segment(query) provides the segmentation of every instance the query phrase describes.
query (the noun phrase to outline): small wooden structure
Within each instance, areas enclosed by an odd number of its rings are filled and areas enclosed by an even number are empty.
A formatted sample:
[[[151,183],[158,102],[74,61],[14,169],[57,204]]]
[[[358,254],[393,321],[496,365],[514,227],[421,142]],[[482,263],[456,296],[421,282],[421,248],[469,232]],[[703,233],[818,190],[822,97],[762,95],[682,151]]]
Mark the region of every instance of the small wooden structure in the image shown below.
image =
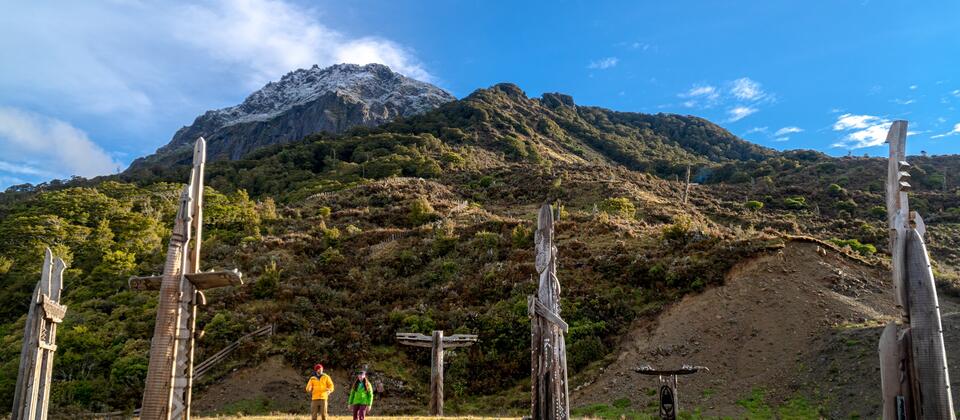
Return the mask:
[[[695,374],[701,370],[710,370],[705,367],[685,365],[678,369],[656,369],[650,366],[645,366],[635,369],[636,372],[646,375],[658,375],[660,386],[658,393],[660,402],[659,407],[659,415],[662,420],[674,420],[679,416],[678,385],[678,376]]]
[[[556,273],[557,249],[554,245],[554,215],[552,207],[546,203],[541,206],[538,216],[538,226],[535,232],[536,269],[539,274],[538,292],[536,296],[528,296],[528,313],[531,320],[531,389],[532,419],[541,420],[570,419],[569,398],[566,355],[564,334],[568,331],[568,325],[560,316],[560,285]]]
[[[431,336],[417,333],[397,333],[396,337],[400,344],[418,347],[426,347],[431,348],[431,366],[429,414],[433,416],[443,416],[443,362],[445,349],[471,346],[478,341],[477,335],[457,334],[445,337],[442,330],[435,330]]]
[[[189,420],[192,394],[194,345],[198,305],[205,304],[204,289],[242,284],[241,274],[235,270],[218,272],[200,272],[200,251],[202,226],[203,176],[205,161],[205,141],[201,136],[194,146],[193,166],[189,183],[183,190],[168,249],[167,257],[162,276],[133,277],[128,281],[133,290],[159,290],[158,311],[151,347],[140,420]]]
[[[901,309],[901,323],[891,322],[884,329],[878,346],[880,361],[884,420],[905,419],[956,419],[952,398],[938,301],[934,279],[924,241],[925,225],[919,214],[909,210],[907,193],[911,188],[909,181],[908,164],[905,160],[905,147],[907,132],[907,121],[894,121],[888,133],[889,152],[887,186],[887,206],[893,285],[896,303]]]
[[[63,275],[66,265],[60,257],[53,258],[51,250],[46,248],[40,280],[36,286],[30,304],[24,330],[24,336],[11,416],[11,420],[47,420],[48,404],[52,379],[52,370],[54,355],[56,348],[56,335],[57,325],[63,321],[67,307],[60,305],[60,300],[63,283]]]

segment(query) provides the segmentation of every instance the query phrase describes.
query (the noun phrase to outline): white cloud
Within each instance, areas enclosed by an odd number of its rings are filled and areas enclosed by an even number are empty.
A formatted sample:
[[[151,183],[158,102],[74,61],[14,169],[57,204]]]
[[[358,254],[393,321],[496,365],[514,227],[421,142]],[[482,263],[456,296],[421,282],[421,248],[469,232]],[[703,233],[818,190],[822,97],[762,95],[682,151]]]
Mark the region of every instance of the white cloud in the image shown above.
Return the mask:
[[[938,123],[944,123],[948,120],[946,118],[942,117],[938,117],[937,119]]]
[[[916,100],[912,99],[902,100],[904,99],[895,99],[891,101],[893,102],[900,105],[907,105],[912,104],[916,102]]]
[[[63,121],[9,107],[0,107],[0,147],[4,152],[4,161],[0,163],[0,171],[25,175],[45,175],[65,178],[74,175],[89,177],[111,173],[120,167],[106,152],[90,140],[84,132]]]
[[[173,34],[182,42],[199,48],[224,62],[243,67],[250,73],[250,85],[256,87],[298,68],[307,68],[315,64],[324,66],[343,62],[361,64],[382,63],[403,75],[432,82],[433,78],[415,58],[410,51],[389,40],[376,37],[351,38],[320,23],[312,12],[293,4],[277,0],[217,0],[203,5],[189,5],[175,9]]]
[[[908,87],[910,88],[908,89],[913,90],[915,90],[919,87],[916,85],[912,85]]]
[[[782,136],[790,134],[803,132],[804,130],[801,128],[793,126],[787,126],[789,127],[784,127],[776,131],[774,135],[777,136]]]
[[[362,64],[373,62],[382,63],[407,76],[428,81],[436,81],[412,51],[388,39],[348,35],[331,28],[320,13],[283,0],[207,0],[200,2],[146,2],[138,1],[62,2],[54,6],[41,2],[14,2],[4,5],[0,18],[0,51],[4,51],[3,62],[18,65],[0,65],[0,95],[5,101],[49,113],[67,108],[76,113],[134,116],[148,123],[156,121],[158,115],[180,114],[172,110],[188,105],[197,110],[232,104],[217,101],[242,95],[297,68],[308,68],[314,64],[326,66],[342,62]]]
[[[776,138],[772,141],[779,142],[784,142],[789,141],[789,137],[779,137],[777,138]]]
[[[682,97],[689,97],[691,98],[702,97],[713,100],[719,98],[719,93],[716,87],[708,85],[702,85],[700,86],[695,86],[686,92],[680,95]]]
[[[831,146],[851,149],[855,149],[882,145],[886,140],[887,133],[892,123],[889,119],[870,115],[856,115],[847,113],[839,116],[832,128],[836,131],[846,131],[845,136]]]
[[[952,130],[946,133],[941,134],[937,135],[931,136],[931,139],[941,138],[960,134],[960,123],[956,123],[958,124],[955,124]]]
[[[731,84],[730,92],[736,99],[747,101],[755,101],[763,98],[767,95],[762,89],[760,83],[746,77],[745,77],[734,80]]]
[[[745,133],[747,134],[760,133],[764,133],[768,131],[768,127],[764,126],[762,127],[754,127],[750,129]]]
[[[758,109],[746,106],[738,106],[728,110],[729,117],[727,121],[730,122],[735,122],[740,120],[754,113],[758,112]]]
[[[588,65],[588,68],[593,69],[598,69],[603,70],[614,67],[618,64],[619,60],[617,57],[607,57],[599,60],[593,61]]]
[[[959,89],[951,91],[951,94],[957,97],[960,97],[960,89]]]

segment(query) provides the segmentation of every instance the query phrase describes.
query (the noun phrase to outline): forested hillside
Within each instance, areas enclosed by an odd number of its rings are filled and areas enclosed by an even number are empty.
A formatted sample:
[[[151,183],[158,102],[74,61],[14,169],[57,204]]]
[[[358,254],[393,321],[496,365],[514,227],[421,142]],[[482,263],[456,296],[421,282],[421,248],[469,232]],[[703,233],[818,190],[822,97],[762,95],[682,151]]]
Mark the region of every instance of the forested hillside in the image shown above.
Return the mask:
[[[358,128],[341,135],[317,134],[293,143],[257,149],[239,160],[212,162],[208,167],[202,269],[239,267],[248,284],[211,292],[198,320],[203,331],[198,360],[264,324],[276,324],[278,333],[268,341],[248,344],[245,354],[206,380],[239,364],[253,364],[271,355],[282,355],[289,364],[305,368],[320,360],[331,366],[353,367],[368,363],[373,370],[407,384],[401,393],[423,395],[428,354],[396,346],[393,336],[399,331],[479,334],[480,343],[452,356],[447,372],[447,394],[467,412],[503,407],[522,412],[527,395],[503,391],[522,388],[530,366],[526,296],[535,290],[532,233],[537,205],[550,201],[563,206],[557,228],[563,316],[571,326],[567,349],[573,374],[606,365],[622,333],[640,316],[657,313],[666,304],[724,281],[725,273],[742,258],[781,248],[787,235],[808,235],[837,245],[856,257],[882,263],[886,239],[883,191],[885,159],[835,158],[809,151],[778,152],[743,141],[715,124],[694,116],[636,114],[576,105],[571,97],[557,93],[529,99],[516,85],[500,84],[422,114],[374,128]],[[142,166],[119,176],[12,188],[0,196],[0,404],[9,408],[15,382],[27,301],[38,278],[43,247],[49,246],[69,263],[63,300],[70,310],[60,330],[52,403],[61,409],[100,411],[135,408],[141,395],[156,301],[152,292],[131,292],[125,285],[129,275],[160,273],[181,182],[185,182],[189,167]],[[956,294],[960,212],[960,156],[911,157],[915,191],[910,205],[927,219],[942,292]],[[684,174],[690,166],[696,183],[683,204]]]

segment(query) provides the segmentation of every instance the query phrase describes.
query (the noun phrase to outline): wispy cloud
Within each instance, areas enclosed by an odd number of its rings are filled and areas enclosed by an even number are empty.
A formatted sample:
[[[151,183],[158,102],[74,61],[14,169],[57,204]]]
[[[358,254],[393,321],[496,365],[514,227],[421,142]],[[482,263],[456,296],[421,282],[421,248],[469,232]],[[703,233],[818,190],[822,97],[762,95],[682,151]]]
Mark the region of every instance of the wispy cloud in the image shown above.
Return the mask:
[[[918,86],[914,84],[915,85],[910,85],[909,88],[911,90],[917,90],[918,88]]]
[[[617,65],[620,59],[616,57],[606,57],[589,63],[588,68],[592,69],[596,69],[603,70],[611,68]]]
[[[724,105],[727,109],[728,117],[727,122],[735,122],[759,111],[761,106],[775,101],[775,96],[763,90],[760,83],[748,77],[742,77],[737,79],[719,84],[722,88],[712,84],[700,84],[694,85],[686,91],[680,93],[676,96],[687,99],[681,104],[688,108],[701,108],[706,109]]]
[[[794,126],[789,126],[781,128],[774,133],[775,136],[784,136],[790,134],[803,132],[804,130],[801,128]]]
[[[901,99],[893,99],[891,102],[901,105],[907,105],[915,103],[917,101],[914,99],[905,99],[907,100]]]
[[[837,142],[832,145],[832,147],[855,149],[882,145],[886,140],[887,133],[892,123],[890,120],[882,117],[869,115],[856,115],[847,113],[839,116],[837,120],[833,125],[833,130],[839,132],[845,132],[845,135]]]
[[[761,87],[760,83],[746,77],[742,77],[731,82],[730,92],[737,99],[745,101],[756,101],[764,98],[766,94]]]
[[[764,133],[768,132],[768,127],[764,126],[762,127],[754,127],[748,130],[747,130],[745,134]]]
[[[775,142],[784,142],[789,141],[789,137],[779,137],[772,140]]]
[[[944,137],[956,135],[960,134],[960,123],[956,123],[958,124],[955,124],[952,130],[948,132],[942,134],[931,136],[931,139],[943,138]]]
[[[730,117],[726,120],[729,122],[735,122],[740,120],[759,111],[758,109],[746,106],[738,106],[728,110],[727,112]]]
[[[89,139],[84,132],[63,121],[9,107],[0,107],[0,147],[4,152],[4,161],[0,163],[0,171],[24,175],[67,177],[74,175],[89,177],[111,173],[120,167],[106,152]]]

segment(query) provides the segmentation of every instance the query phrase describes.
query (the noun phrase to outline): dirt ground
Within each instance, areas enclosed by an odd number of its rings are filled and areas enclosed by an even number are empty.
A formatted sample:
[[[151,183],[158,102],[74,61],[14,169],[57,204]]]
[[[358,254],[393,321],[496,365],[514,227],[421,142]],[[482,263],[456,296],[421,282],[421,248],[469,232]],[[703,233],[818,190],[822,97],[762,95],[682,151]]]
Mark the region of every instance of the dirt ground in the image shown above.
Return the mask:
[[[815,243],[791,242],[780,252],[741,263],[729,274],[725,285],[685,298],[654,319],[640,320],[633,331],[623,338],[618,359],[592,378],[575,378],[571,385],[571,397],[577,406],[595,403],[608,403],[620,398],[630,398],[633,407],[651,407],[655,402],[649,392],[657,387],[657,378],[636,373],[635,368],[646,365],[662,368],[675,368],[685,364],[707,366],[710,371],[680,378],[679,401],[682,409],[700,408],[704,415],[743,417],[744,411],[736,402],[747,397],[754,389],[765,391],[767,403],[775,405],[799,396],[814,404],[823,404],[832,418],[848,418],[852,415],[875,419],[879,414],[879,364],[876,348],[882,326],[897,316],[887,274],[882,268],[863,265],[832,251],[820,254]],[[948,349],[960,349],[960,305],[940,298]],[[953,390],[960,390],[960,351],[950,355]]]

